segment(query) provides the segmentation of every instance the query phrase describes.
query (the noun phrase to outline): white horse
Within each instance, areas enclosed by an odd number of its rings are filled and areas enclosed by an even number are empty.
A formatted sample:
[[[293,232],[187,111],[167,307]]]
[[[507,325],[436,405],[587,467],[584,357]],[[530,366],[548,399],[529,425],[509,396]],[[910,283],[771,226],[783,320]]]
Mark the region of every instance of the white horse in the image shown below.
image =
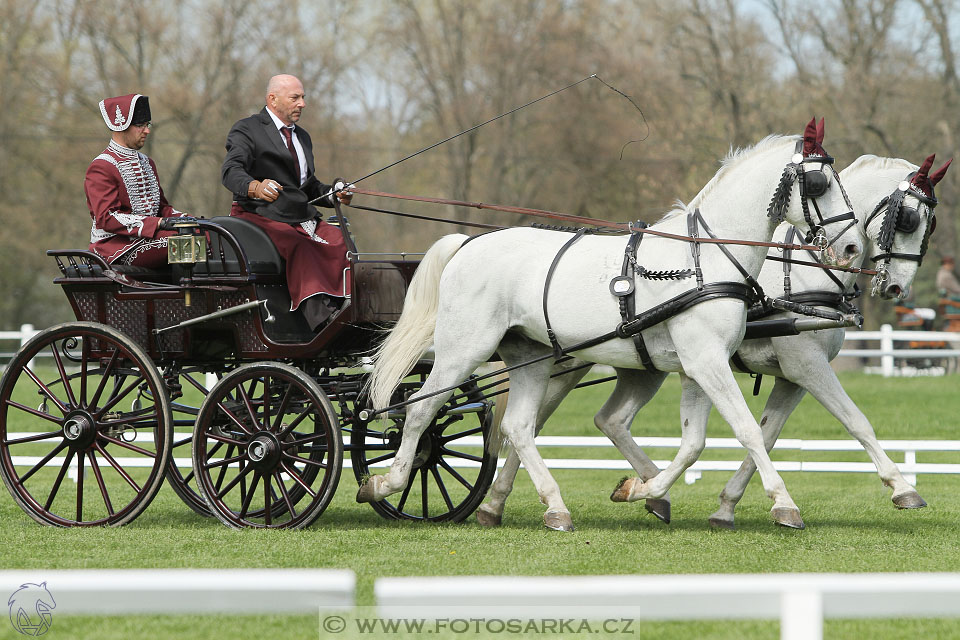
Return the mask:
[[[864,155],[839,174],[860,221],[858,227],[868,248],[851,266],[859,266],[868,255],[881,268],[873,283],[873,292],[887,298],[900,298],[909,289],[926,249],[934,213],[933,187],[943,178],[949,162],[931,175],[932,155],[919,168],[905,160]],[[837,355],[845,338],[842,328],[803,333],[799,335],[745,340],[737,351],[739,362],[751,372],[776,376],[776,381],[760,422],[767,451],[772,448],[786,420],[807,390],[826,407],[863,446],[873,461],[884,484],[892,489],[892,499],[897,509],[920,508],[927,505],[880,446],[870,423],[845,392],[829,364]],[[596,426],[614,442],[642,479],[653,477],[659,471],[630,436],[630,425],[643,403],[655,394],[667,374],[619,369],[617,389],[595,418]],[[842,306],[842,294],[850,292],[857,275],[853,271],[834,274],[821,268],[767,261],[758,279],[768,296],[785,297],[833,311]],[[498,526],[521,461],[511,450],[484,503],[477,511],[478,520],[486,526]],[[734,509],[756,468],[749,455],[720,495],[721,508],[709,518],[711,525],[733,529]],[[538,417],[538,430],[589,369],[581,368],[553,379]],[[670,499],[647,499],[646,509],[668,523],[670,519]],[[629,500],[633,480],[614,491],[614,500]],[[783,223],[774,238],[785,241],[791,225]],[[778,313],[769,319],[799,317],[792,313]],[[574,360],[563,365],[573,369],[582,364]],[[795,253],[794,258],[810,260],[810,256]],[[771,250],[770,257],[779,258],[784,254]]]
[[[643,366],[632,338],[616,338],[579,349],[619,325],[619,300],[610,292],[611,281],[621,276],[625,238],[586,235],[570,246],[571,234],[518,227],[480,236],[465,245],[462,234],[442,238],[428,251],[409,288],[400,320],[377,352],[370,387],[371,404],[378,410],[388,406],[393,390],[433,342],[435,353],[433,370],[408,407],[401,444],[387,474],[369,477],[358,490],[357,502],[379,501],[405,488],[419,438],[453,388],[496,352],[510,366],[528,362],[511,373],[511,396],[500,427],[528,471],[546,508],[544,523],[551,529],[572,530],[572,521],[561,494],[534,444],[537,415],[547,390],[555,345],[576,346],[575,357],[628,370]],[[812,121],[803,137],[770,136],[751,148],[733,154],[687,208],[673,211],[652,229],[678,235],[712,233],[721,238],[768,242],[782,218],[807,229],[812,206],[835,234],[824,254],[829,263],[847,265],[863,251],[857,230],[844,223],[843,211],[853,214],[822,145],[823,121],[817,128]],[[657,370],[683,371],[683,381],[701,406],[711,399],[756,462],[766,493],[773,499],[772,518],[784,526],[803,527],[799,512],[765,450],[762,433],[739,390],[728,362],[743,337],[746,309],[742,297],[709,296],[641,332],[651,359]],[[674,273],[680,280],[632,278],[639,310],[657,307],[681,294],[716,291],[720,283],[742,283],[760,273],[766,251],[762,246],[697,244],[646,235],[638,255],[638,273]],[[653,497],[665,495],[674,479],[661,474],[646,483],[646,493]],[[690,406],[681,406],[684,440],[688,440]],[[807,200],[795,185],[806,185]],[[702,223],[691,222],[699,210]],[[553,293],[547,300],[545,282]],[[680,446],[684,455],[693,445]]]

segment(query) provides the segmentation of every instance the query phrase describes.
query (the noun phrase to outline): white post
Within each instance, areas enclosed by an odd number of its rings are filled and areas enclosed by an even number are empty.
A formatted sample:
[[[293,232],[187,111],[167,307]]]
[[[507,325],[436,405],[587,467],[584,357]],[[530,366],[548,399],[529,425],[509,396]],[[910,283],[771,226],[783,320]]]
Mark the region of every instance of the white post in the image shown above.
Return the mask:
[[[887,377],[894,376],[895,366],[894,358],[892,354],[894,347],[892,326],[888,324],[883,324],[880,329],[881,336],[880,341],[880,345],[881,351],[885,354],[891,355],[881,355],[881,362],[882,376]]]
[[[22,324],[20,330],[20,347],[22,348],[26,342],[30,340],[36,333],[32,324]],[[33,358],[28,364],[28,366],[31,370],[35,370],[35,360]]]
[[[815,590],[784,591],[781,596],[780,635],[781,640],[823,640],[823,611],[822,594]]]

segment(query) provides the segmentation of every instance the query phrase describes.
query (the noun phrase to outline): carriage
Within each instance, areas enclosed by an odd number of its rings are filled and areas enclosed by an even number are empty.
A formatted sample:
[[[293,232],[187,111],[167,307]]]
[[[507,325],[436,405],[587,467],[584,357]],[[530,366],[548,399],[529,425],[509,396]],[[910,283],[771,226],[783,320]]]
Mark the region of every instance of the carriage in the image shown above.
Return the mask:
[[[399,409],[369,422],[361,420],[369,353],[385,326],[398,318],[419,254],[366,254],[358,252],[340,208],[330,222],[340,225],[349,249],[344,304],[323,329],[314,334],[298,312],[291,312],[282,259],[262,229],[231,216],[185,223],[169,245],[170,266],[163,271],[110,265],[89,250],[48,250],[62,272],[57,279],[74,310],[77,320],[46,329],[27,342],[10,363],[0,383],[0,475],[18,504],[38,523],[61,526],[123,525],[132,521],[145,510],[166,479],[179,497],[197,513],[215,516],[230,527],[302,528],[314,522],[330,503],[346,463],[360,482],[377,466],[389,463],[399,443],[405,413]],[[397,498],[372,504],[384,518],[441,521],[462,521],[478,507],[496,471],[496,457],[484,445],[493,415],[492,402],[468,379],[444,407],[420,441],[412,488]],[[424,360],[396,391],[399,402],[417,390],[431,366]]]

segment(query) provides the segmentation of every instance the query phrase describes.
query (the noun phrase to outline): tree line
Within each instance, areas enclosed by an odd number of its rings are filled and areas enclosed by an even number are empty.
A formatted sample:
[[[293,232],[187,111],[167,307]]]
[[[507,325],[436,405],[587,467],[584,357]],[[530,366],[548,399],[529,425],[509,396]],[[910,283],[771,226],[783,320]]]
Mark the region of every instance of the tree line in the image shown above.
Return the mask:
[[[941,161],[958,154],[960,83],[951,35],[959,0],[825,0],[813,7],[784,0],[484,0],[469,3],[455,0],[283,0],[97,0],[0,0],[0,270],[0,329],[31,322],[40,327],[73,317],[60,290],[49,283],[57,272],[45,249],[86,247],[91,226],[81,184],[87,166],[109,140],[96,104],[104,97],[135,92],[150,95],[154,127],[144,151],[156,160],[166,196],[179,209],[207,217],[227,214],[232,196],[219,183],[226,134],[233,122],[260,109],[268,77],[291,72],[304,80],[308,102],[301,124],[312,133],[320,179],[361,177],[417,150],[593,74],[631,98],[641,110],[597,80],[589,80],[378,174],[361,185],[376,190],[550,209],[611,220],[656,220],[678,200],[689,201],[719,168],[719,161],[733,148],[749,145],[772,133],[799,134],[811,116],[827,118],[826,147],[842,168],[864,153],[902,157],[918,164],[933,151]],[[362,251],[418,251],[457,226],[407,220],[350,210],[350,224]],[[914,289],[918,304],[934,303],[933,278],[939,256],[957,254],[956,169],[938,186],[939,224]],[[511,214],[365,201],[369,204],[429,215],[506,225],[530,223]],[[867,299],[862,305],[872,326],[891,317],[891,305]]]

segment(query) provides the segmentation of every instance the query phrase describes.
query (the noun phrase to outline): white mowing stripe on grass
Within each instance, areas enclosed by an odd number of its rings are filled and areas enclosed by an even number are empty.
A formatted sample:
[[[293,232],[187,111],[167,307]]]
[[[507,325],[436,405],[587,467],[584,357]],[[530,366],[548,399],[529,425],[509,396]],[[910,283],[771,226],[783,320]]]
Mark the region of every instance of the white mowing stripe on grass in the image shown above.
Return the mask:
[[[348,570],[304,569],[130,569],[108,570],[34,570],[0,571],[0,588],[11,594],[27,583],[44,584],[57,604],[51,612],[54,617],[61,615],[183,614],[204,614],[315,613],[320,609],[349,609],[355,606],[356,575]]]
[[[960,573],[899,573],[895,574],[768,574],[551,577],[500,576],[496,577],[380,578],[374,584],[378,615],[384,618],[471,619],[504,621],[510,619],[611,620],[780,619],[783,640],[820,640],[824,618],[960,617]]]

